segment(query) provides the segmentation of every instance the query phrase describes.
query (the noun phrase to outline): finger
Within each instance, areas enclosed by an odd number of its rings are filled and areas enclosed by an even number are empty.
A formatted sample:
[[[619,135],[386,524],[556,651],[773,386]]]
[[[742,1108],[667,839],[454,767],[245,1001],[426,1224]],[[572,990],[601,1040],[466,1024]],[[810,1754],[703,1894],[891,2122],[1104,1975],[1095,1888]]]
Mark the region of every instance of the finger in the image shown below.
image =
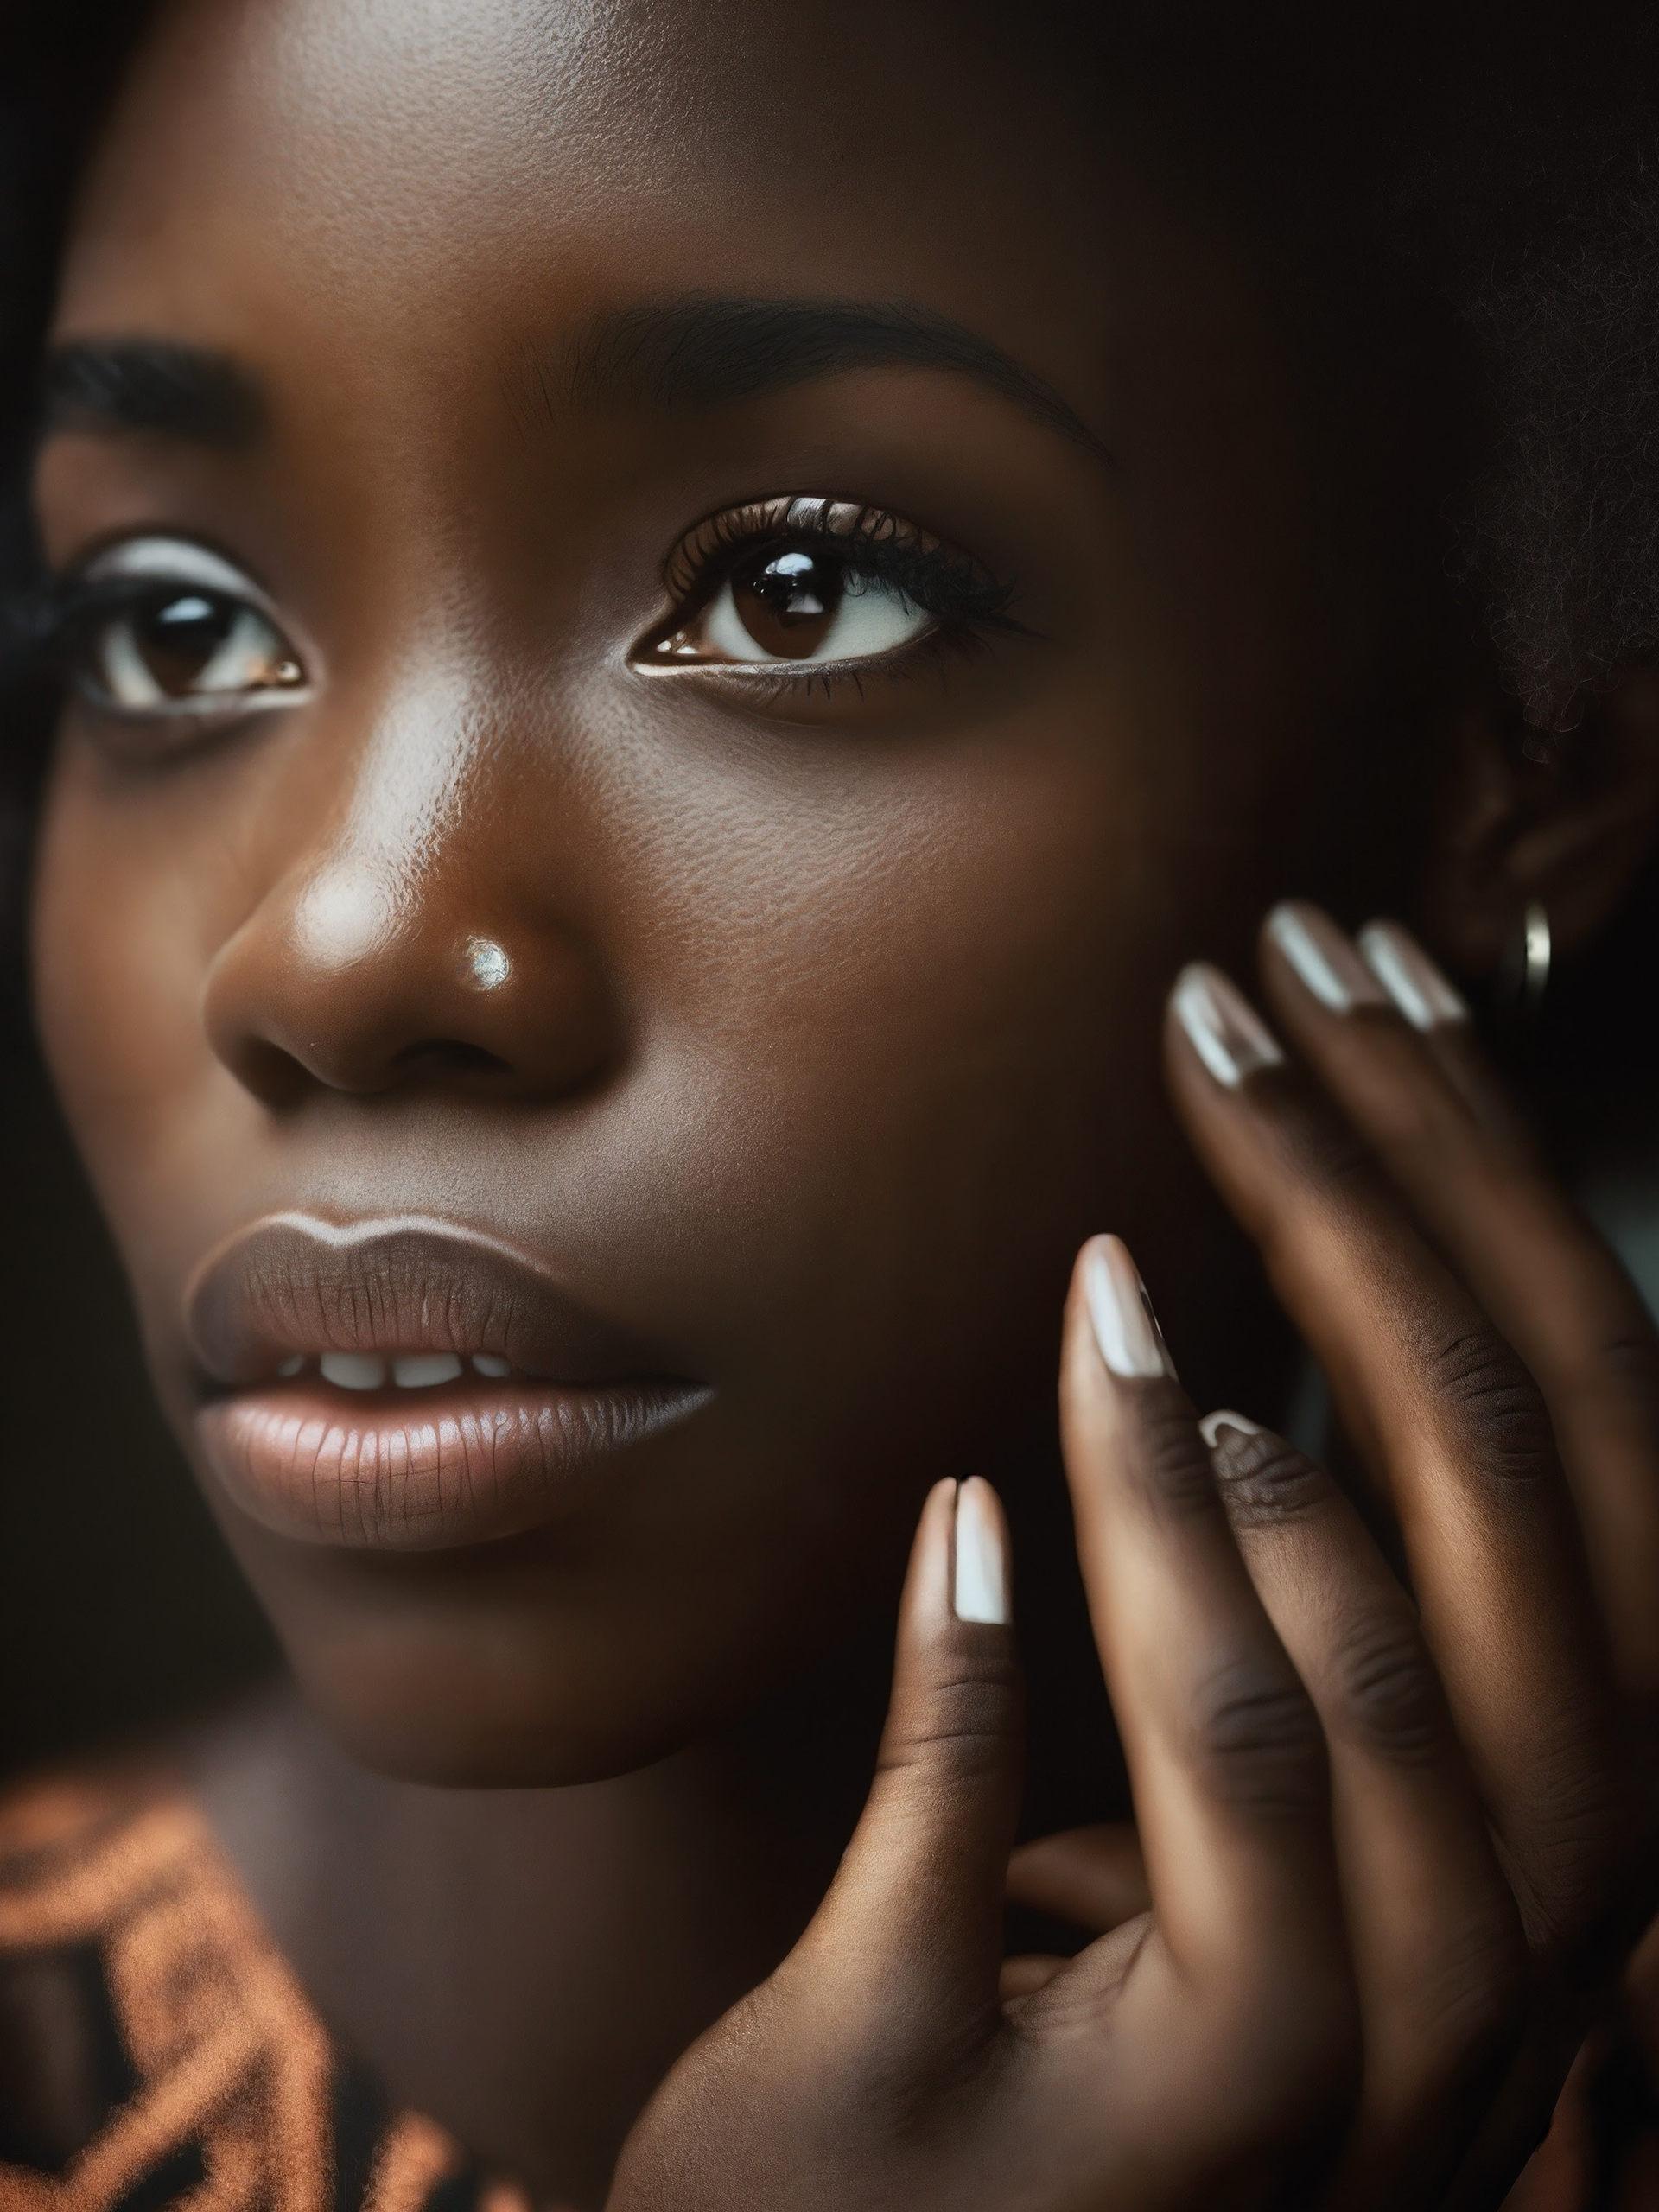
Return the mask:
[[[1337,2202],[1431,2202],[1459,2160],[1470,2122],[1501,2076],[1523,2027],[1527,1956],[1523,1933],[1414,1608],[1349,1502],[1328,1476],[1281,1438],[1228,1411],[1203,1422],[1227,1515],[1257,1591],[1319,1714],[1330,1754],[1336,1850],[1359,1999],[1365,2058],[1363,2085]]]
[[[1167,1040],[1171,1087],[1188,1129],[1224,1195],[1259,1244],[1278,1295],[1325,1367],[1345,1426],[1392,1496],[1436,1668],[1536,1940],[1568,1929],[1576,1942],[1607,1898],[1609,1866],[1629,1847],[1622,1746],[1576,1522],[1541,1399],[1529,1376],[1465,1287],[1433,1249],[1362,1143],[1284,1055],[1244,999],[1215,970],[1189,970],[1173,994]]]
[[[1328,915],[1301,905],[1280,907],[1268,920],[1263,954],[1264,987],[1281,1027],[1383,1165],[1545,1393],[1623,1678],[1640,1695],[1659,1694],[1659,1336],[1623,1266],[1564,1195],[1507,1104],[1466,1020],[1438,1014],[1456,998],[1421,949],[1398,925],[1374,925],[1364,935],[1369,964]]]
[[[1069,1958],[1058,1955],[1026,1952],[1005,1959],[1001,1970],[999,1989],[1000,1999],[1005,2005],[1044,1989],[1072,1962]]]
[[[1008,1867],[1007,1893],[1009,1900],[1100,1936],[1150,1908],[1151,1898],[1139,1839],[1132,1824],[1109,1822],[1058,1833],[1030,1841],[1014,1851]]]
[[[988,2036],[996,2025],[1005,1872],[1013,1841],[1021,1783],[1023,1726],[1020,1676],[1010,1612],[1007,1533],[1000,1503],[990,1484],[979,1478],[937,1484],[924,1505],[901,1602],[893,1694],[870,1798],[823,1905],[776,1979],[808,1979],[809,2011],[838,2042],[876,2062],[897,2063],[907,2052],[964,2049],[978,2029]]]
[[[1290,2008],[1304,2021],[1345,2019],[1350,2001],[1331,1842],[1324,1745],[1312,1706],[1252,1586],[1224,1513],[1195,1417],[1174,1376],[1132,1260],[1116,1238],[1096,1237],[1080,1253],[1068,1307],[1062,1376],[1062,1427],[1081,1564],[1100,1653],[1126,1756],[1160,1941],[1183,1974],[1198,1981],[1259,1988],[1275,1977],[1297,1991]]]
[[[1376,920],[1360,931],[1357,944],[1365,964],[1394,1007],[1422,1040],[1424,1047],[1491,1142],[1533,1165],[1540,1164],[1542,1158],[1529,1125],[1480,1043],[1468,1003],[1411,934],[1397,923]]]

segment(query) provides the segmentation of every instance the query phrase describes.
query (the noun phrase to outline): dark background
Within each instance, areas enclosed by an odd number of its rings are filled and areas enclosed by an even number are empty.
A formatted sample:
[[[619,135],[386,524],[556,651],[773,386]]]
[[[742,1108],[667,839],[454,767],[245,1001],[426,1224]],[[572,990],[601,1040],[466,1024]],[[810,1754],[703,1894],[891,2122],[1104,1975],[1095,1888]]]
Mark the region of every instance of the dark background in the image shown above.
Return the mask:
[[[124,1281],[50,1096],[19,987],[0,985],[0,1155],[10,1195],[0,1215],[0,1376],[6,1444],[0,1486],[0,1770],[8,1773],[138,1732],[219,1700],[276,1664],[274,1646],[149,1397]]]

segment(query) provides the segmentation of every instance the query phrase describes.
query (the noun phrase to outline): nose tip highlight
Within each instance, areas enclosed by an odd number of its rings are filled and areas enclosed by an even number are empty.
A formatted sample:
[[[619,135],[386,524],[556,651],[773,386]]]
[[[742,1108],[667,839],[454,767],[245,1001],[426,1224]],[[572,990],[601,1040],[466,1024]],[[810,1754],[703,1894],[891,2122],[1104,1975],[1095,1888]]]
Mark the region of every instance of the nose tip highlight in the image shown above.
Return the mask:
[[[302,893],[283,919],[280,901],[268,901],[224,948],[209,977],[203,1016],[215,1053],[246,1089],[271,1107],[291,1108],[315,1090],[365,1097],[415,1087],[459,1089],[480,1096],[557,1096],[589,1085],[614,1052],[616,1031],[609,994],[592,957],[570,935],[555,928],[460,927],[413,900],[391,923],[358,938],[356,957],[342,957],[340,931],[317,932]]]

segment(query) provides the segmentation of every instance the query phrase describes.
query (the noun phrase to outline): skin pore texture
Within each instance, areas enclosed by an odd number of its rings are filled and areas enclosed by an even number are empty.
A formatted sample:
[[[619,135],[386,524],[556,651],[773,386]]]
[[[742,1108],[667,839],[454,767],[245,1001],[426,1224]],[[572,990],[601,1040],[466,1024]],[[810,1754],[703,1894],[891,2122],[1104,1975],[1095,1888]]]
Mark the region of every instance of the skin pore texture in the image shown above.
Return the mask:
[[[1402,883],[1414,753],[1385,754],[1353,702],[1390,660],[1387,597],[1361,552],[1333,539],[1269,286],[1243,243],[1168,196],[1049,79],[926,5],[786,19],[760,5],[546,7],[519,0],[199,0],[162,10],[101,135],[74,218],[53,342],[194,348],[232,364],[247,405],[137,428],[64,408],[40,461],[38,513],[54,569],[146,536],[208,548],[261,593],[299,677],[268,711],[157,731],[71,702],[49,783],[35,899],[36,995],[50,1064],[130,1274],[157,1389],[315,1716],[282,1702],[203,1747],[203,1798],[324,2012],[389,2082],[480,2152],[582,2203],[599,2202],[621,2135],[675,2054],[787,1950],[819,1899],[867,1787],[901,1567],[929,1485],[976,1470],[995,1476],[1032,1586],[1033,1784],[1046,1827],[1109,1810],[1099,1695],[1068,1688],[1087,1643],[1058,1467],[1053,1384],[1059,1309],[1077,1243],[1104,1224],[1128,1239],[1198,1402],[1267,1404],[1287,1372],[1282,1328],[1161,1100],[1157,1016],[1170,976],[1198,952],[1240,965],[1267,896],[1339,882],[1353,901]],[[681,620],[664,567],[697,524],[783,495],[854,503],[938,541],[1006,593],[1006,620],[817,677],[652,654]],[[315,1366],[323,1355],[460,1362],[436,1383],[349,1393]],[[740,303],[803,302],[792,335]]]

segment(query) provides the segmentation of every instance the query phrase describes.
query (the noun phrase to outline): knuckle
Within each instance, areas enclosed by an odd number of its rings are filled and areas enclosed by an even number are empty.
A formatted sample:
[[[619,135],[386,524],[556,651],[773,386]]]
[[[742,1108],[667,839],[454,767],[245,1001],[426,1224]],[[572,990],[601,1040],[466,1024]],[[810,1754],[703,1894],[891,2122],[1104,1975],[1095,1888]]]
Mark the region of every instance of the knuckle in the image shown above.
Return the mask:
[[[1329,1792],[1325,1738],[1312,1703],[1289,1666],[1265,1657],[1234,1661],[1218,1669],[1200,1685],[1194,1700],[1192,1741],[1194,1758],[1215,1796],[1262,1814],[1300,1816],[1325,1807]]]
[[[1298,1090],[1285,1096],[1277,1128],[1279,1145],[1286,1162],[1299,1182],[1313,1193],[1341,1201],[1351,1192],[1374,1190],[1379,1181],[1374,1157],[1351,1126],[1316,1094]]]
[[[1474,1328],[1444,1332],[1430,1338],[1422,1349],[1422,1363],[1432,1392],[1450,1414],[1465,1445],[1485,1473],[1510,1484],[1532,1484],[1552,1474],[1554,1462],[1553,1434],[1541,1392],[1512,1350],[1491,1330]]]
[[[1560,1715],[1546,1742],[1535,1748],[1526,1799],[1514,1808],[1506,1825],[1514,1890],[1532,1949],[1576,1972],[1626,1946],[1633,1904],[1647,1889],[1637,1872],[1644,1866],[1652,1844],[1621,1772],[1596,1753],[1597,1716]]]
[[[1523,2036],[1527,2024],[1529,1981],[1527,1948],[1513,1910],[1475,1915],[1444,1942],[1435,1967],[1420,1986],[1419,1999],[1424,2021],[1418,2037],[1423,2056],[1440,2071],[1466,2075],[1471,2069],[1494,2065],[1511,2055]]]
[[[1230,1520],[1247,1530],[1302,1519],[1328,1500],[1332,1490],[1328,1478],[1306,1455],[1270,1431],[1248,1437],[1235,1430],[1226,1432],[1212,1457],[1215,1472]]]
[[[1333,1732],[1393,1763],[1409,1765],[1432,1764],[1446,1742],[1446,1722],[1439,1681],[1414,1615],[1403,1598],[1397,1605],[1375,1606],[1344,1629],[1332,1657],[1328,1719]]]
[[[1281,1264],[1291,1262],[1306,1230],[1309,1213],[1340,1223],[1373,1210],[1379,1180],[1376,1161],[1351,1127],[1337,1118],[1321,1102],[1293,1091],[1281,1098],[1277,1114],[1267,1128],[1279,1169],[1259,1194],[1249,1224],[1272,1273]]]
[[[1178,1519],[1215,1510],[1217,1502],[1216,1476],[1189,1402],[1174,1383],[1146,1383],[1137,1390],[1135,1465],[1143,1492],[1160,1513]]]
[[[1003,1773],[1021,1738],[1021,1699],[1012,1665],[965,1653],[958,1657],[949,1673],[896,1697],[878,1756],[878,1771],[887,1775],[922,1767],[969,1780]]]

